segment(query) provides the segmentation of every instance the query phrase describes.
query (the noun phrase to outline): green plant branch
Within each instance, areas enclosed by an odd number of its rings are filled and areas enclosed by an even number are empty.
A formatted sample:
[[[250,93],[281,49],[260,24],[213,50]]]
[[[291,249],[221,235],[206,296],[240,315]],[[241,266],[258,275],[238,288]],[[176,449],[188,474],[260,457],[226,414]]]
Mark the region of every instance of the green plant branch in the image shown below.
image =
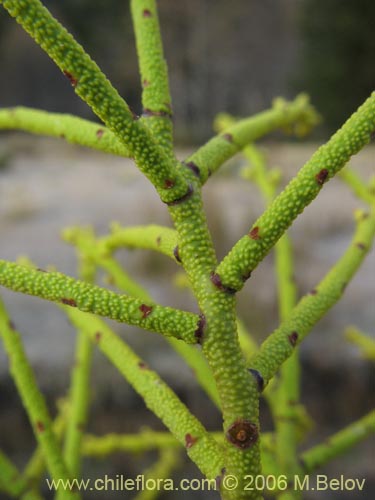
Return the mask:
[[[292,355],[281,367],[279,377],[272,392],[267,398],[270,404],[275,424],[275,433],[274,452],[279,473],[285,474],[292,478],[300,468],[297,458],[297,452],[298,436],[297,431],[298,419],[297,411],[300,394],[299,382],[300,378],[300,370],[298,348]],[[275,268],[277,285],[279,316],[281,321],[285,321],[295,306],[297,293],[294,277],[292,246],[289,236],[286,232],[278,241],[275,246]],[[271,171],[267,170],[265,157],[255,145],[249,145],[244,148],[243,152],[249,162],[249,171],[246,176],[255,183],[265,200],[266,205],[271,204],[275,196],[277,185]],[[278,500],[296,500],[302,497],[300,491],[295,490],[281,493]]]
[[[19,474],[18,470],[15,466],[4,453],[0,449],[0,490],[4,492],[13,497],[19,497],[26,488],[27,484]]]
[[[237,291],[241,289],[249,275],[256,267],[294,220],[317,195],[325,182],[335,175],[346,163],[352,155],[356,153],[369,142],[371,135],[375,128],[375,91],[365,102],[332,137],[326,144],[319,148],[298,174],[277,197],[253,225],[249,233],[240,239],[219,265],[216,271],[225,287]]]
[[[199,326],[199,317],[194,314],[154,304],[146,304],[142,301],[125,295],[119,295],[106,289],[83,282],[56,272],[45,272],[41,270],[36,270],[10,262],[0,260],[0,284],[14,291],[36,296],[51,301],[76,307],[81,310],[133,325],[168,336],[172,336],[193,344],[197,342],[196,331]]]
[[[95,316],[83,313],[76,309],[65,307],[65,312],[77,329],[85,332],[119,371],[144,400],[147,407],[158,416],[174,436],[185,448],[192,461],[196,463],[202,472],[209,477],[216,477],[220,472],[223,465],[222,450],[216,442],[207,432],[202,425],[189,411],[185,406],[155,372],[150,369],[105,323]]]
[[[306,133],[318,122],[318,116],[305,95],[299,95],[294,101],[288,102],[281,99],[275,99],[272,109],[263,112],[245,119],[240,120],[227,128],[221,133],[213,138],[199,149],[185,161],[186,164],[197,171],[201,183],[204,184],[210,175],[217,171],[222,164],[244,148],[247,144],[251,143],[270,132],[276,129],[283,128],[297,127],[301,132]]]
[[[155,0],[132,0],[130,5],[135,33],[137,50],[141,76],[143,114],[140,120],[151,129],[156,140],[173,159],[173,132],[171,99],[169,87],[167,66],[164,56],[156,4]]]
[[[68,114],[54,113],[23,107],[15,107],[13,108],[4,108],[0,109],[0,129],[10,129],[26,131],[35,134],[49,136],[63,139],[70,143],[88,147],[104,152],[126,157],[130,156],[128,149],[122,144],[112,132],[102,125]]]
[[[357,197],[366,203],[370,205],[374,203],[375,197],[375,193],[371,189],[370,185],[366,185],[357,173],[351,168],[347,166],[339,173],[339,178],[349,186]]]
[[[65,462],[72,477],[79,477],[81,472],[81,444],[84,431],[86,427],[88,416],[90,397],[90,383],[93,351],[93,347],[92,343],[85,333],[77,331],[74,365],[72,369],[69,399],[70,410],[66,430],[64,442],[64,456]],[[96,273],[91,263],[82,256],[80,260],[81,264],[81,277],[90,283],[94,282]]]
[[[276,433],[275,432],[276,457],[282,473],[287,474],[291,479],[299,471],[299,465],[297,456],[298,436],[297,430],[298,420],[297,410],[300,398],[300,373],[299,352],[298,347],[280,368],[280,377],[274,395],[275,400],[273,404]],[[275,258],[278,294],[279,316],[281,321],[286,321],[295,306],[297,293],[293,275],[293,259],[291,241],[286,232],[275,245]],[[296,489],[281,493],[278,498],[282,500],[297,500],[302,498],[301,492]]]
[[[69,475],[65,464],[62,457],[58,442],[52,428],[52,424],[44,398],[37,386],[34,374],[25,354],[19,333],[15,330],[2,302],[0,300],[0,332],[10,363],[10,372],[14,380],[30,421],[36,438],[43,452],[47,467],[53,479],[56,480],[60,479],[65,480],[69,479]],[[69,500],[79,498],[79,494],[66,490],[62,490],[58,492],[59,498]]]
[[[153,250],[161,253],[175,260],[176,260],[177,235],[174,229],[158,225],[136,226],[124,227],[116,223],[111,223],[111,234],[97,239],[97,244],[101,249],[95,249],[95,254],[105,255],[113,253],[115,250],[123,248],[132,248]],[[82,239],[87,229],[79,227],[72,227],[64,230],[62,235],[64,240],[74,245],[78,245],[82,241],[82,245],[86,244]],[[84,251],[90,252],[90,247]]]
[[[113,258],[110,253],[113,249],[109,243],[107,237],[96,239],[92,229],[75,227],[64,231],[64,238],[75,245],[79,252],[98,266],[106,270],[109,274],[110,281],[122,291],[126,293],[130,292],[139,299],[148,303],[152,303],[153,299],[145,289],[129,277],[118,263]],[[219,403],[218,394],[212,374],[206,361],[201,352],[192,346],[186,344],[172,338],[168,338],[167,340],[176,352],[184,359],[188,366],[192,369],[197,380],[219,409]],[[175,233],[173,230],[159,231],[168,228],[152,227],[150,231],[158,233],[156,239],[161,238],[166,242],[168,238],[176,244]],[[136,232],[141,229],[142,235],[146,230],[146,228],[135,228]],[[150,241],[155,241],[154,233]],[[122,231],[126,233],[126,228]],[[160,236],[160,231],[164,236]]]
[[[38,443],[38,445],[23,471],[22,475],[25,480],[31,487],[37,489],[42,476],[46,468],[46,464],[41,446]],[[64,401],[58,401],[58,412],[57,416],[52,423],[52,428],[57,440],[61,442],[68,420],[68,406],[67,402],[63,400]]]
[[[128,150],[139,168],[149,179],[157,190],[162,200],[166,203],[172,203],[189,193],[189,186],[181,173],[176,167],[176,163],[169,158],[156,143],[150,131],[139,120],[135,119],[127,104],[120,96],[97,66],[68,32],[50,13],[39,0],[0,0],[4,7],[41,47],[57,65],[70,81],[77,95],[83,99],[102,120]]]
[[[169,448],[159,450],[159,456],[156,462],[143,472],[145,482],[154,479],[157,483],[161,479],[171,481],[171,473],[181,465],[181,461],[178,450]],[[159,497],[163,490],[158,488],[149,489],[145,488],[134,497],[134,500],[152,500]]]
[[[161,448],[179,447],[181,444],[171,433],[142,429],[139,433],[133,434],[118,434],[112,433],[101,436],[86,434],[82,442],[82,455],[99,458],[103,458],[118,452],[140,453]]]
[[[353,326],[349,326],[345,331],[345,338],[350,342],[357,346],[360,349],[362,356],[370,360],[375,361],[375,340],[362,332]]]
[[[221,491],[223,498],[232,498],[240,499],[260,497],[258,492],[244,491],[242,479],[249,471],[255,474],[260,473],[259,418],[259,391],[256,382],[248,370],[238,341],[235,305],[235,298],[223,288],[217,280],[214,271],[217,261],[202,204],[201,192],[198,180],[192,170],[190,176],[193,189],[192,195],[182,203],[168,207],[178,235],[178,245],[181,262],[187,274],[202,314],[201,335],[202,350],[208,362],[216,382],[223,414],[223,419],[226,474],[235,474],[240,480],[238,487],[234,492]]]
[[[372,411],[357,421],[349,425],[326,440],[322,443],[302,453],[301,458],[301,466],[304,473],[310,473],[351,449],[354,446],[375,432],[375,411]]]
[[[374,208],[370,214],[361,213],[357,215],[357,227],[352,242],[344,254],[331,269],[320,283],[308,294],[303,297],[292,311],[288,318],[264,341],[259,350],[250,364],[252,369],[256,369],[262,376],[266,385],[270,379],[274,376],[285,360],[291,356],[297,346],[321,318],[341,297],[347,285],[358,269],[370,249],[375,232],[375,216]]]

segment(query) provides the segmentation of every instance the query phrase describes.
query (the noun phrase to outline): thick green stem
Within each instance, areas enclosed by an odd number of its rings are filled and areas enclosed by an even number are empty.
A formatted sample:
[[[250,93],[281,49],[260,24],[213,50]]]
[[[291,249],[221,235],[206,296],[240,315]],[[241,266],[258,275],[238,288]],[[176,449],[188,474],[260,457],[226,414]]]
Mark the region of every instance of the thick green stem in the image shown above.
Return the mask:
[[[246,368],[246,364],[238,340],[234,296],[218,282],[214,273],[216,258],[203,210],[199,186],[192,173],[191,177],[194,188],[194,194],[182,203],[169,208],[178,234],[179,253],[183,266],[187,273],[202,313],[201,341],[203,352],[207,359],[215,379],[220,399],[220,404],[223,413],[225,440],[225,462],[226,474],[234,474],[239,480],[239,486],[234,492],[222,491],[223,498],[231,498],[242,499],[259,497],[259,492],[244,491],[242,479],[246,474],[260,474],[259,421],[259,394],[256,382]]]
[[[41,298],[75,307],[85,312],[90,312],[152,331],[184,340],[185,342],[193,344],[197,343],[196,331],[199,326],[200,319],[197,315],[153,304],[147,304],[140,300],[124,295],[119,295],[110,291],[66,276],[56,272],[45,272],[41,270],[35,270],[28,267],[0,260],[0,284],[14,291],[36,296]]]
[[[372,133],[375,129],[375,91],[367,100],[329,141],[317,151],[296,176],[258,219],[253,225],[249,233],[239,240],[217,268],[217,272],[221,279],[223,285],[236,291],[241,289],[249,275],[270,250],[276,242],[308,204],[318,195],[324,183],[332,177],[344,166],[351,156],[359,151],[370,139]]]

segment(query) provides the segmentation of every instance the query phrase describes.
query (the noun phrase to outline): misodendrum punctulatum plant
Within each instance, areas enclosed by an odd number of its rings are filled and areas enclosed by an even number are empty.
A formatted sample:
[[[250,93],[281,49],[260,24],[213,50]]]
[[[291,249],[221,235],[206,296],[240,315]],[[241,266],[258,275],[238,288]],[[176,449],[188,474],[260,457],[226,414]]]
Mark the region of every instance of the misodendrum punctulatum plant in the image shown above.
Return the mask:
[[[157,226],[113,227],[109,235],[98,238],[90,228],[69,228],[63,235],[79,252],[79,279],[37,269],[29,262],[0,261],[0,284],[8,289],[58,303],[77,330],[76,362],[72,374],[70,391],[56,418],[52,421],[18,334],[2,302],[0,306],[0,334],[9,359],[10,369],[39,445],[24,471],[20,472],[5,454],[0,452],[0,489],[13,498],[40,500],[40,479],[46,471],[54,481],[79,478],[83,456],[104,457],[117,450],[136,452],[159,449],[159,460],[145,472],[146,478],[168,478],[176,465],[181,446],[207,479],[212,480],[223,499],[260,499],[266,494],[285,500],[303,498],[292,478],[303,478],[375,431],[374,411],[335,434],[330,440],[300,453],[299,445],[307,419],[300,401],[298,346],[322,316],[338,301],[369,250],[375,231],[375,209],[374,186],[366,185],[352,170],[343,170],[342,178],[369,208],[356,214],[356,231],[345,253],[312,291],[300,299],[291,278],[293,267],[291,240],[285,232],[302,211],[315,199],[325,184],[345,166],[349,159],[367,144],[375,130],[375,92],[369,97],[339,130],[311,158],[285,188],[279,191],[277,172],[267,169],[264,158],[253,142],[277,128],[303,136],[317,121],[317,114],[303,94],[290,103],[278,98],[270,109],[243,120],[221,115],[216,121],[217,134],[183,162],[176,159],[173,147],[172,107],[155,0],[130,0],[142,83],[143,116],[136,116],[92,59],[38,0],[0,0],[2,7],[27,31],[69,79],[73,88],[101,120],[101,125],[68,115],[56,114],[25,108],[0,109],[0,127],[64,138],[68,141],[132,159],[154,187],[171,215],[173,228]],[[223,163],[241,151],[250,163],[243,175],[256,184],[265,198],[266,210],[218,263],[203,207],[201,194],[203,186]],[[145,401],[146,406],[160,418],[169,432],[143,431],[138,434],[95,437],[84,433],[88,414],[91,361],[94,347],[99,348]],[[216,433],[208,432],[165,382],[100,318],[109,318],[163,335],[195,372],[198,381],[222,413],[223,427]],[[138,283],[131,279],[113,256],[119,247],[144,248],[163,253],[182,267],[200,312],[196,314],[159,305]],[[236,315],[236,296],[257,266],[274,246],[281,325],[258,346]],[[276,425],[272,433],[260,433],[259,397],[267,399]],[[121,293],[116,293],[93,284],[97,268],[105,269]],[[371,340],[352,328],[348,335],[370,357],[374,355]],[[81,498],[83,493],[60,483],[57,493],[59,499]]]

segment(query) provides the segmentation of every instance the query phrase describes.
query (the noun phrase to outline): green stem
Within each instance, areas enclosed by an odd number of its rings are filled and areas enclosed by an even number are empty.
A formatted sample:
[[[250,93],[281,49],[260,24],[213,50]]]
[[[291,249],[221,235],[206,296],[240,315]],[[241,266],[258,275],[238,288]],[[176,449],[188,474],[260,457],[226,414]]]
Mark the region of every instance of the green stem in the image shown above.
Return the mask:
[[[176,258],[174,254],[177,244],[177,234],[173,229],[166,227],[157,225],[137,226],[123,227],[116,223],[111,223],[111,234],[98,239],[96,244],[100,246],[100,253],[103,255],[109,254],[120,248],[129,248],[146,249],[159,252],[175,260]],[[63,231],[63,239],[68,242],[75,245],[80,244],[84,244],[84,240],[87,236],[87,230],[77,227],[71,227]],[[90,253],[90,248],[86,245],[85,253]]]
[[[151,304],[153,300],[148,292],[144,288],[134,281],[127,275],[119,264],[114,260],[110,254],[113,249],[112,244],[116,248],[118,241],[114,242],[111,237],[104,237],[98,240],[96,239],[93,231],[89,228],[81,228],[78,227],[69,229],[64,232],[65,239],[76,246],[80,253],[96,265],[105,269],[109,274],[110,280],[122,291],[126,293],[130,292],[134,296]],[[213,377],[205,359],[200,351],[192,346],[186,344],[172,338],[168,338],[167,340],[173,348],[185,361],[192,370],[201,386],[206,392],[214,403],[219,407],[219,401],[217,391]],[[163,242],[160,241],[159,247],[163,244],[165,248],[169,239],[177,245],[175,232],[166,228],[161,228],[158,226],[151,226],[149,230],[153,233],[151,239],[143,238],[142,241],[155,241],[154,234],[156,230],[157,238],[162,238]],[[138,228],[130,228],[131,238],[135,237],[132,229],[144,236],[147,232],[147,227],[142,227]],[[128,234],[126,228],[119,231],[123,234]],[[159,236],[161,232],[163,236]]]
[[[218,170],[221,165],[240,151],[248,144],[276,129],[298,124],[302,126],[306,126],[306,131],[317,123],[317,114],[309,103],[306,96],[300,95],[292,102],[287,102],[280,99],[275,101],[273,108],[248,118],[239,121],[225,129],[222,133],[212,139],[200,148],[191,156],[186,161],[187,164],[192,163],[199,169],[199,177],[202,184],[206,182],[209,176]]]
[[[176,167],[176,162],[171,160],[156,143],[150,131],[139,120],[135,119],[127,104],[120,96],[93,60],[87,55],[83,49],[57,20],[50,13],[39,0],[0,0],[4,7],[41,47],[65,74],[72,84],[76,93],[85,101],[130,152],[138,167],[149,179],[158,191],[161,198],[165,203],[172,203],[184,196],[189,190],[189,186],[181,173]]]
[[[204,474],[211,478],[215,478],[220,472],[223,465],[222,451],[219,446],[200,423],[155,372],[150,369],[105,323],[95,316],[89,315],[72,308],[65,308],[67,314],[76,328],[84,332],[92,340],[132,386],[141,396],[149,409],[157,415],[180,443],[184,445],[190,457],[197,465]]]
[[[179,253],[183,266],[187,273],[202,314],[202,323],[201,340],[203,352],[210,366],[216,382],[223,414],[223,424],[225,436],[225,466],[227,474],[234,474],[241,480],[238,487],[234,492],[222,491],[223,498],[259,498],[258,492],[244,491],[242,479],[248,473],[260,474],[259,419],[259,394],[256,382],[246,368],[246,364],[238,341],[236,319],[235,298],[217,282],[213,273],[217,262],[202,206],[201,193],[198,183],[191,172],[191,179],[194,190],[193,195],[182,203],[169,207],[178,235]]]
[[[254,270],[259,263],[296,218],[303,210],[319,193],[324,183],[336,174],[346,163],[352,155],[356,153],[369,142],[371,135],[375,128],[375,91],[365,102],[333,136],[325,145],[320,148],[305,165],[298,174],[277,197],[253,225],[249,233],[239,240],[217,268],[217,272],[224,286],[237,291],[242,288],[250,272]]]
[[[351,326],[345,330],[345,335],[346,339],[355,345],[360,349],[362,356],[370,360],[375,361],[375,339],[374,339],[363,333],[355,327]]]
[[[54,113],[23,107],[10,108],[0,109],[0,129],[16,129],[36,134],[64,139],[70,143],[88,147],[101,151],[125,157],[130,157],[129,150],[117,138],[112,132],[102,125],[71,115],[58,113]]]
[[[340,172],[339,178],[349,186],[357,197],[366,203],[370,205],[374,203],[374,193],[372,193],[370,187],[364,183],[357,173],[348,166]]]
[[[52,478],[56,480],[69,480],[69,475],[67,469],[62,457],[58,442],[52,428],[52,424],[44,398],[37,386],[34,374],[26,356],[19,334],[14,328],[1,301],[0,302],[0,334],[10,361],[10,371],[14,380],[30,421],[36,438],[43,451],[47,466]],[[59,491],[59,498],[68,500],[73,499],[78,499],[79,495],[70,491]]]
[[[335,458],[344,454],[354,446],[365,439],[370,435],[375,433],[375,411],[371,411],[370,413],[335,434],[323,443],[316,446],[302,453],[301,458],[302,467],[304,473],[310,473],[321,467]]]
[[[75,363],[72,372],[69,398],[70,412],[66,430],[64,445],[64,459],[69,471],[73,477],[79,477],[81,470],[81,444],[84,431],[86,427],[88,416],[90,396],[90,381],[93,351],[93,346],[89,338],[82,332],[78,330],[77,334],[75,354]],[[95,279],[96,271],[93,267],[90,261],[81,256],[80,261],[80,273],[82,278],[89,282],[93,282]]]
[[[264,341],[251,363],[251,368],[257,370],[263,378],[266,385],[270,379],[274,376],[284,361],[290,357],[294,351],[296,346],[301,342],[319,320],[341,297],[345,288],[358,269],[370,249],[375,232],[375,216],[374,209],[370,215],[364,214],[359,218],[357,228],[351,244],[344,254],[332,268],[321,282],[307,295],[302,298],[285,321]]]
[[[167,66],[164,56],[156,4],[155,0],[131,0],[131,9],[136,39],[137,50],[141,76],[143,115],[141,119],[145,125],[149,127],[158,143],[163,147],[170,156],[174,159],[173,148],[173,132],[171,99],[169,87]]]
[[[178,451],[175,449],[166,448],[168,449],[160,449],[159,456],[156,462],[143,472],[145,483],[148,480],[153,480],[157,482],[161,480],[171,480],[171,474],[181,463],[180,457]],[[158,498],[163,491],[163,487],[159,488],[145,489],[139,492],[134,498],[134,500],[152,500]]]
[[[0,260],[0,284],[14,291],[28,294],[52,301],[72,306],[86,312],[90,312],[122,322],[141,327],[148,330],[181,339],[188,343],[197,343],[196,331],[199,325],[199,318],[194,314],[153,304],[147,304],[140,300],[124,295],[119,295],[110,291],[66,276],[56,272],[45,272],[5,261]]]
[[[46,467],[43,451],[39,444],[28,462],[22,474],[24,478],[33,488],[37,488]],[[68,418],[67,404],[64,400],[61,404],[58,404],[58,414],[52,424],[53,431],[58,441],[61,441],[67,424]]]
[[[291,478],[300,470],[297,455],[297,447],[298,443],[296,410],[300,397],[300,372],[299,353],[297,349],[281,367],[279,380],[274,394],[275,400],[274,413],[276,432],[276,454],[281,473],[286,474]],[[295,305],[296,299],[296,288],[293,277],[293,266],[291,242],[287,234],[284,234],[275,246],[276,271],[278,286],[280,321],[285,321],[291,313]],[[282,492],[277,499],[282,500],[297,500],[301,498],[301,492],[297,490]]]

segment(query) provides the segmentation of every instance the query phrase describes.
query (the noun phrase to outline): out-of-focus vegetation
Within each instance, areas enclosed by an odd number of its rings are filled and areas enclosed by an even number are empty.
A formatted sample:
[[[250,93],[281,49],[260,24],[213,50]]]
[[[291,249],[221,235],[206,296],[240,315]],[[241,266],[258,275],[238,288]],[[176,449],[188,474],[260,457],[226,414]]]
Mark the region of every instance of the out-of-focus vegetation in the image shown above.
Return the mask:
[[[375,67],[374,63],[375,45],[374,29],[375,25],[375,2],[371,0],[303,0],[300,13],[301,40],[303,44],[302,52],[301,75],[298,82],[299,87],[303,86],[312,97],[313,101],[318,108],[324,111],[326,130],[331,132],[343,123],[347,116],[349,116],[375,87]]]

